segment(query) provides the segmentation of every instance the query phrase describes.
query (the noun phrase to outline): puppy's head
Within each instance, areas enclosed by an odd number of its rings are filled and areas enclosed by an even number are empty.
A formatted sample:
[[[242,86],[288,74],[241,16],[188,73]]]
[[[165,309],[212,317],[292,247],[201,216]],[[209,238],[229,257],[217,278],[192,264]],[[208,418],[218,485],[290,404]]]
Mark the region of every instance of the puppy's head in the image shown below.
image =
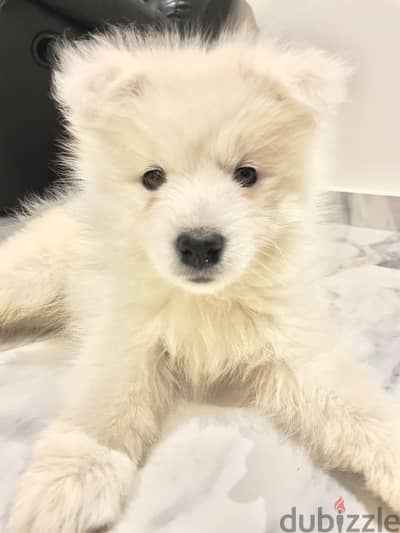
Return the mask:
[[[99,37],[64,49],[55,78],[55,94],[67,118],[72,135],[75,167],[107,228],[126,249],[139,250],[161,277],[192,292],[212,293],[245,276],[251,265],[268,263],[268,247],[279,245],[280,234],[297,221],[299,212],[305,209],[309,193],[316,134],[324,117],[343,97],[342,81],[344,70],[338,62],[317,51],[294,52],[247,39],[243,36],[225,37],[212,46],[194,38],[183,40],[173,35],[139,38],[132,33],[119,33],[106,37]]]

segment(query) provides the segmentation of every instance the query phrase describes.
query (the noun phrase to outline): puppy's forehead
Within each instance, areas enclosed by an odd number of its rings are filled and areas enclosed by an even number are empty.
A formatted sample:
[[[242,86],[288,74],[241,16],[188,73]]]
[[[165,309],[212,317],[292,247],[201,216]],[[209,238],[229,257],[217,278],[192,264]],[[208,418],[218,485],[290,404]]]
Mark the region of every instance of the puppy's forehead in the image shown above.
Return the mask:
[[[170,113],[176,117],[179,113],[186,114],[186,119],[190,121],[197,114],[201,115],[208,114],[208,120],[222,115],[226,116],[260,98],[266,102],[272,95],[267,82],[251,72],[251,65],[236,53],[224,53],[218,50],[211,52],[191,50],[182,50],[175,53],[161,53],[159,57],[153,57],[151,61],[147,59],[147,54],[144,54],[137,71],[143,79],[143,87],[138,103],[148,104],[150,108],[146,111],[160,112],[165,119]]]
[[[236,54],[214,53],[196,53],[179,53],[180,62],[172,55],[164,54],[165,61],[159,60],[152,64],[148,63],[142,72],[145,79],[142,92],[137,99],[132,97],[133,112],[130,116],[133,127],[144,127],[144,133],[154,138],[154,133],[158,132],[164,147],[178,140],[180,145],[202,146],[208,149],[210,144],[215,144],[218,140],[224,144],[224,150],[238,150],[238,144],[244,153],[267,141],[268,132],[272,132],[295,120],[300,111],[299,106],[281,96],[278,86],[266,76],[262,77],[253,72],[249,60]]]
[[[180,98],[185,103],[196,100],[213,100],[217,101],[224,95],[228,103],[234,101],[240,101],[244,94],[250,96],[251,89],[256,87],[256,75],[251,75],[249,66],[236,56],[225,54],[193,52],[189,53],[183,51],[179,54],[167,54],[163,55],[155,61],[147,63],[143,61],[143,77],[148,79],[149,84],[154,89],[152,94],[160,97],[162,92],[168,98]]]

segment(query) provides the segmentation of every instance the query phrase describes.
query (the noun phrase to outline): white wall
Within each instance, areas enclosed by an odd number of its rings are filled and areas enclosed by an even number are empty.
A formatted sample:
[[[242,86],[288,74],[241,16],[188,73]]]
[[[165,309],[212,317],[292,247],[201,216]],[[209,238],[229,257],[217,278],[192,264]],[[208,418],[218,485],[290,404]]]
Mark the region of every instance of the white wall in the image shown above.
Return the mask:
[[[332,188],[340,190],[391,194],[400,195],[400,0],[248,0],[255,11],[257,22],[264,34],[304,44],[322,47],[344,57],[356,68],[350,83],[349,102],[344,105],[341,111],[335,154],[336,168],[331,184]]]

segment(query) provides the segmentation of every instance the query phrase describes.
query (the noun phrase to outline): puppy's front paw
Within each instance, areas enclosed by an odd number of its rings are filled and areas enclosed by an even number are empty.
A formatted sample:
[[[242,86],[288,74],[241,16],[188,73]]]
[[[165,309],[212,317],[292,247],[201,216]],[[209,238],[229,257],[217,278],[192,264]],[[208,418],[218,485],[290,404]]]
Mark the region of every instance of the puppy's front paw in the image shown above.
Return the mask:
[[[384,501],[399,517],[400,515],[400,464],[395,465],[395,461],[394,460],[390,462],[390,466],[384,466],[380,465],[378,469],[374,469],[373,475],[367,477],[367,484],[368,488]]]
[[[378,496],[380,496],[385,503],[400,517],[400,472],[396,472],[396,479],[390,478],[382,479],[379,485]]]
[[[68,430],[49,434],[37,447],[31,467],[22,475],[8,521],[7,533],[84,533],[95,531],[115,523],[119,517],[125,500],[128,495],[135,473],[135,465],[126,455],[102,446],[80,431],[72,431]]]

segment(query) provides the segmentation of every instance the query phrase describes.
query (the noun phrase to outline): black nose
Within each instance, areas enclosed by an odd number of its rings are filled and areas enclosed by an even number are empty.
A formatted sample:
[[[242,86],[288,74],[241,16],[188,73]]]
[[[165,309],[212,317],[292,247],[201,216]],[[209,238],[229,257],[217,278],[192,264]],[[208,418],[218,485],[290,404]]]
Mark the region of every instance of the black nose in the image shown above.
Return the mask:
[[[197,269],[201,269],[211,267],[217,264],[220,260],[224,246],[225,239],[222,235],[213,232],[199,231],[192,231],[180,234],[176,241],[176,248],[181,261],[183,264]]]

